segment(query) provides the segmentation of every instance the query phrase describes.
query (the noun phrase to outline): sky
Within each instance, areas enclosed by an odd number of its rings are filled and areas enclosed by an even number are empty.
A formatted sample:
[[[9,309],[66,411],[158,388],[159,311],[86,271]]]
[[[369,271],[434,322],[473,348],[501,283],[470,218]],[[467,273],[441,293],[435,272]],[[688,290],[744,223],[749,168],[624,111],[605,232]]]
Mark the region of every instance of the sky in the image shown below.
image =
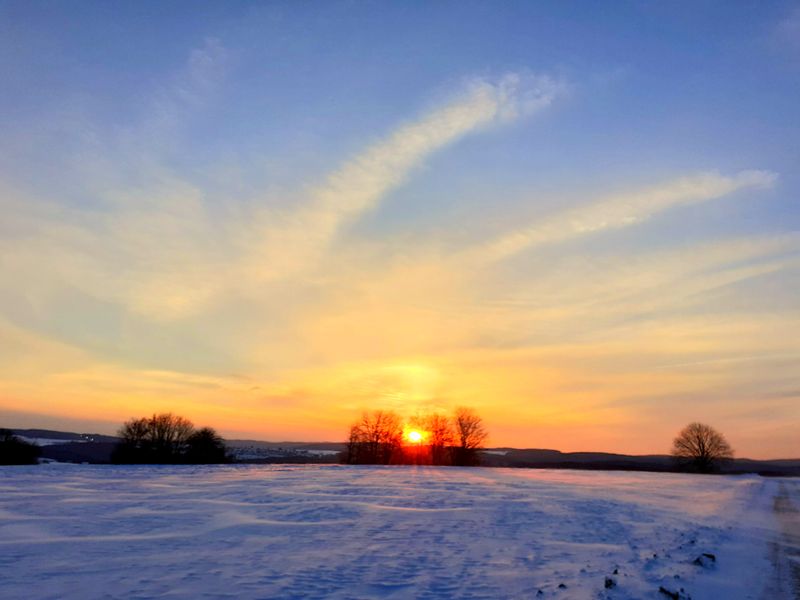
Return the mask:
[[[0,425],[113,433],[125,419],[170,410],[230,437],[276,440],[341,440],[364,409],[392,409],[405,416],[469,405],[484,418],[492,445],[637,453],[666,453],[676,432],[691,421],[707,422],[725,434],[738,455],[756,458],[800,457],[800,4],[788,2],[225,2],[54,3],[5,1],[0,13]]]

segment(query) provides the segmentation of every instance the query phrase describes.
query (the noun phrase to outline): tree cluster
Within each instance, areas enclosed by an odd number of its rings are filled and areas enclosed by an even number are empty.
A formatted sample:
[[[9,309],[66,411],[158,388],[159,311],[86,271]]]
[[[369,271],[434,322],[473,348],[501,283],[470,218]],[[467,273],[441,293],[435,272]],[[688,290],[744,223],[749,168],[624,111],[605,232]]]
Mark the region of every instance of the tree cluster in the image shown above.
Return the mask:
[[[395,412],[379,410],[364,413],[358,421],[351,426],[346,448],[341,460],[348,464],[419,464],[473,466],[480,464],[479,450],[483,447],[488,435],[481,418],[469,408],[458,408],[451,417],[436,413],[413,418],[406,425]],[[403,437],[406,431],[415,431],[419,439],[415,441]]]
[[[124,464],[214,464],[230,462],[224,441],[213,428],[205,427],[197,430],[188,419],[167,412],[125,422],[118,433],[121,440],[114,449],[111,459],[113,463]]]
[[[41,454],[41,449],[38,445],[27,442],[14,435],[10,430],[4,429],[0,429],[0,465],[23,465],[38,464],[38,460]]]

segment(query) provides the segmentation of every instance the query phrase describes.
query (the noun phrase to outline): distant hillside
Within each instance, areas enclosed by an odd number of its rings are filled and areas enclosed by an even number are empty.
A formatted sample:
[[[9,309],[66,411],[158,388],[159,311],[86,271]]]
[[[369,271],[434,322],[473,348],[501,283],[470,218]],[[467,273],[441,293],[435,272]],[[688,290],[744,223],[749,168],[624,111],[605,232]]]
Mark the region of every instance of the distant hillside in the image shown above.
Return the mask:
[[[319,442],[315,443],[286,441],[282,442],[272,442],[253,440],[226,440],[226,444],[237,462],[254,463],[278,463],[282,462],[299,463],[336,463],[339,459],[339,454],[345,447],[345,443],[333,442]]]
[[[519,449],[507,447],[485,449],[482,455],[483,465],[493,467],[641,471],[670,472],[678,470],[669,455],[631,455],[597,452],[578,452],[566,453],[549,449]],[[274,442],[255,440],[225,440],[237,462],[248,463],[334,463],[338,461],[338,453],[345,449],[345,444],[341,442],[294,442],[290,441]],[[112,436],[37,429],[13,429],[15,434],[42,446],[42,458],[65,462],[108,463],[114,446],[120,438]],[[800,459],[758,460],[738,458],[723,465],[722,472],[728,474],[756,473],[767,476],[800,476]]]
[[[24,440],[39,445],[42,450],[41,458],[61,462],[84,463],[96,463],[101,464],[110,462],[111,453],[119,438],[101,434],[68,432],[44,429],[11,429],[13,433]]]
[[[526,449],[500,448],[486,450],[483,454],[483,463],[488,466],[524,468],[550,468],[600,470],[617,470],[666,472],[677,471],[676,465],[669,455],[643,455],[639,456],[597,452],[585,452],[563,453],[557,450],[541,449]],[[800,476],[800,459],[772,460],[755,460],[743,458],[730,461],[722,465],[721,472],[729,474],[757,473],[762,475],[775,476],[781,475]]]
[[[42,458],[62,462],[77,463],[106,464],[110,463],[111,454],[117,442],[87,442],[85,443],[73,442],[62,444],[53,444],[42,447]]]
[[[43,429],[11,429],[15,435],[31,440],[67,442],[73,441],[78,442],[115,442],[119,439],[114,436],[105,435],[93,433],[79,433],[67,432]]]
[[[342,451],[345,447],[344,442],[298,442],[286,441],[276,442],[253,440],[226,440],[226,444],[230,447],[249,447],[272,448],[301,449],[314,449]]]

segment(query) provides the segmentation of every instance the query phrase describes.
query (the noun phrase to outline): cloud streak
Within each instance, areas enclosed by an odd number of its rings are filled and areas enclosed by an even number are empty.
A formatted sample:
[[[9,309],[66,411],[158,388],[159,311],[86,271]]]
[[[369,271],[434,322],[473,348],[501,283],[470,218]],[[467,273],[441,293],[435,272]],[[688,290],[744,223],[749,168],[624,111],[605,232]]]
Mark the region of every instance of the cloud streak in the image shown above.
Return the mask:
[[[315,216],[322,234],[327,234],[340,222],[371,208],[388,192],[402,183],[414,168],[429,156],[473,132],[529,115],[550,105],[565,87],[551,78],[530,75],[508,74],[495,81],[487,79],[476,79],[469,81],[462,92],[455,95],[452,100],[411,122],[400,127],[385,139],[376,143],[332,174],[324,185],[314,190],[311,213]]]
[[[387,193],[401,185],[426,158],[470,134],[527,116],[550,105],[563,90],[563,85],[548,77],[508,74],[496,79],[471,79],[446,102],[398,128],[346,162],[317,185],[308,187],[298,200],[299,206],[276,211],[253,207],[237,214],[215,215],[205,203],[201,189],[156,167],[149,188],[106,191],[102,199],[103,210],[68,208],[14,197],[13,193],[4,194],[0,201],[27,238],[25,252],[8,266],[17,274],[34,271],[32,264],[46,265],[51,280],[62,281],[103,299],[118,302],[147,317],[162,320],[186,318],[200,313],[226,293],[250,294],[276,281],[307,275],[325,262],[325,252],[342,226],[378,205]],[[225,53],[219,44],[211,41],[204,49],[193,52],[182,84],[171,89],[155,123],[167,123],[170,128],[177,117],[177,101],[193,103],[217,81]]]
[[[479,249],[477,258],[485,263],[506,259],[526,250],[542,245],[563,242],[582,235],[623,228],[638,224],[672,208],[705,202],[723,197],[748,188],[763,189],[771,187],[777,179],[777,174],[767,171],[750,170],[740,172],[732,176],[725,176],[715,172],[703,173],[671,181],[655,186],[607,198],[545,218],[529,227],[518,230],[490,242]]]
[[[471,79],[448,102],[399,127],[385,138],[373,144],[329,175],[322,184],[311,188],[308,203],[295,211],[282,215],[262,215],[264,246],[257,256],[262,265],[253,269],[268,278],[286,276],[315,261],[333,239],[341,226],[376,207],[387,194],[403,184],[418,166],[431,156],[468,135],[530,115],[547,107],[565,91],[565,85],[549,77],[511,73],[494,80],[482,78]],[[285,248],[291,248],[290,256],[286,256]],[[277,261],[269,259],[276,256],[282,257]]]

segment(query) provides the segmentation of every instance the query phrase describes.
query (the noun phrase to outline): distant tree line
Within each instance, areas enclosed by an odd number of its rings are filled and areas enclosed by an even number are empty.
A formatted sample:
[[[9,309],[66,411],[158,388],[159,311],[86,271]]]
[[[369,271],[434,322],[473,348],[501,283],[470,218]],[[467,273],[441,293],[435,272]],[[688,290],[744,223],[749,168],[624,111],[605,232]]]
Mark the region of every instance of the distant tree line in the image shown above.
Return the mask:
[[[224,441],[213,428],[207,427],[196,429],[188,419],[168,412],[147,417],[129,420],[123,424],[118,433],[121,440],[112,452],[111,461],[118,464],[214,464],[231,462]]]
[[[416,464],[474,466],[480,464],[480,454],[488,435],[481,419],[472,409],[458,407],[450,417],[437,413],[415,417],[405,424],[397,414],[391,411],[378,410],[364,413],[359,420],[351,426],[346,448],[342,455],[342,462],[349,464]]]
[[[405,423],[395,412],[380,410],[366,412],[351,426],[345,450],[341,453],[341,461],[347,464],[411,464],[473,466],[480,464],[481,452],[488,435],[482,420],[472,409],[458,408],[449,416],[437,413],[414,417]],[[120,440],[112,452],[111,462],[119,464],[212,464],[232,462],[224,441],[212,427],[197,428],[186,418],[168,412],[126,421],[118,432]],[[682,429],[673,441],[671,453],[679,470],[700,473],[715,473],[734,456],[733,450],[723,435],[708,424],[693,422]],[[9,430],[0,428],[0,465],[37,464],[43,451],[39,446],[21,439]]]
[[[414,417],[406,423],[394,412],[381,410],[364,412],[359,420],[351,426],[346,448],[341,457],[342,462],[349,464],[417,464],[471,466],[480,464],[480,454],[488,435],[481,419],[472,409],[458,407],[450,417],[437,413]],[[679,470],[700,473],[715,473],[734,456],[733,450],[723,435],[712,427],[706,424],[694,422],[682,429],[674,439],[671,453]]]
[[[9,429],[0,429],[0,465],[24,465],[37,464],[41,453],[41,448],[37,445],[23,440],[16,436]]]

